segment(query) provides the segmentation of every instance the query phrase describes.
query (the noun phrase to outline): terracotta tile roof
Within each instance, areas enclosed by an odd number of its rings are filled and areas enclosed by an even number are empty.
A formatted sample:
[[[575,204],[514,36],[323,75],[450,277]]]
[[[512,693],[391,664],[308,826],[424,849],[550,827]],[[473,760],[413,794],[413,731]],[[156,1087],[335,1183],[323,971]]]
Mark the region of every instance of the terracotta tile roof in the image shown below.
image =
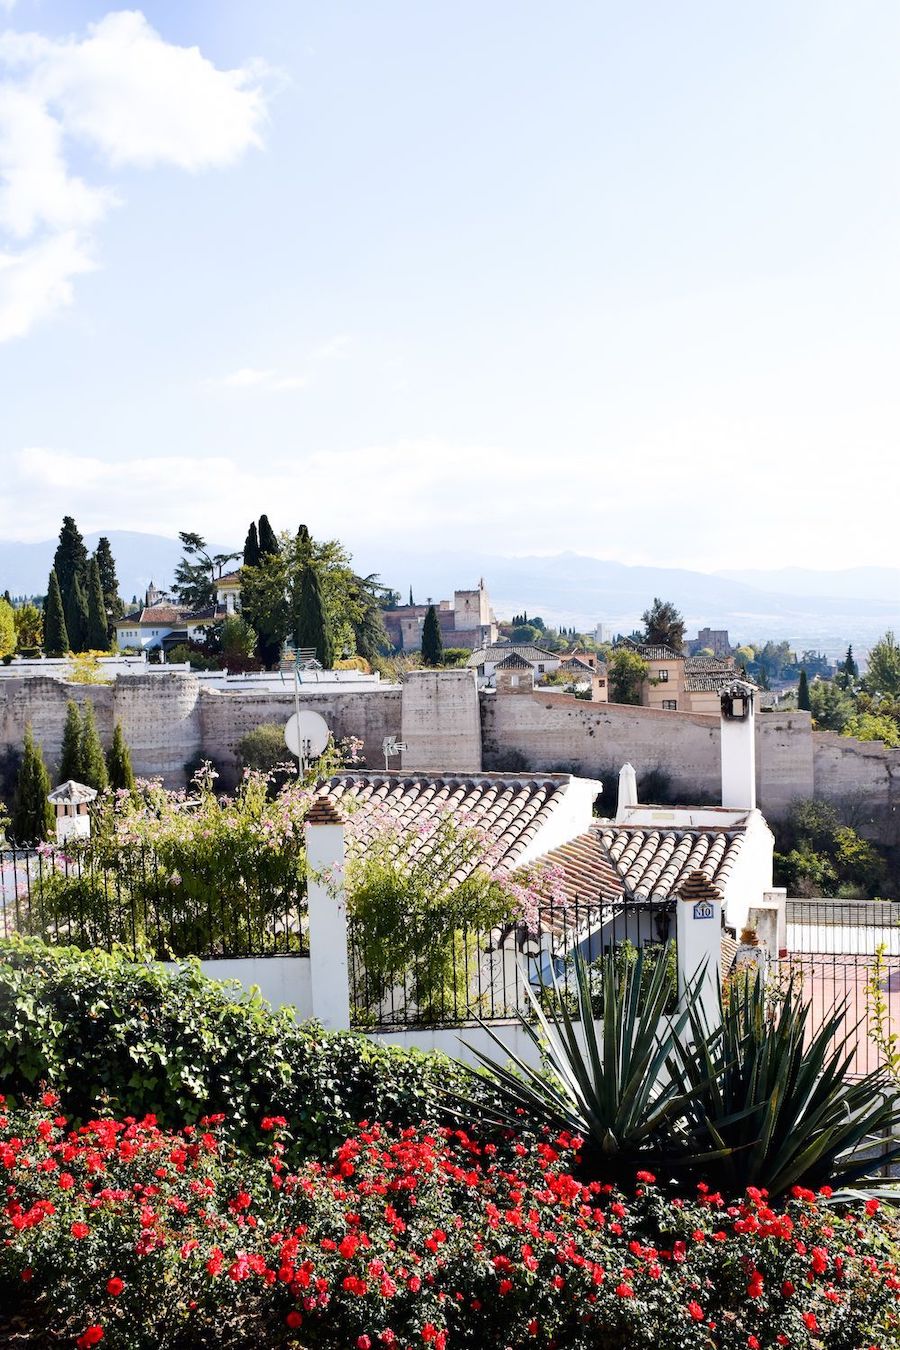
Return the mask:
[[[144,608],[117,620],[116,627],[139,624],[166,626],[171,627],[214,620],[224,615],[225,609],[221,606],[201,611],[193,611],[188,607],[169,604],[163,604]]]
[[[686,692],[716,692],[730,685],[736,676],[734,670],[723,670],[692,673],[685,673],[684,684],[683,686]]]
[[[541,648],[531,644],[495,644],[473,651],[466,664],[471,667],[484,665],[486,662],[495,663],[516,652],[532,665],[544,663],[548,660],[559,661],[559,654]]]
[[[224,575],[218,578],[215,583],[217,587],[228,586],[241,586],[241,574],[239,570]]]
[[[721,657],[705,655],[694,655],[685,658],[685,673],[702,674],[700,673],[726,671],[735,674],[735,663],[733,657]]]
[[[347,803],[347,813],[356,816],[358,808],[370,818],[354,822],[358,839],[373,837],[384,827],[384,813],[402,831],[420,826],[448,813],[461,823],[484,829],[498,866],[513,867],[529,843],[552,816],[566,792],[571,777],[566,774],[509,775],[501,773],[463,775],[409,774],[402,772],[349,772],[336,775],[319,788],[319,796],[335,804]]]
[[[498,662],[495,668],[499,670],[514,669],[520,669],[533,670],[533,665],[516,651],[513,651],[510,655],[506,656],[503,660]]]
[[[721,889],[726,883],[743,843],[743,830],[708,828],[637,828],[599,822],[587,833],[549,853],[545,860],[562,868],[567,893],[572,900],[612,899],[624,894],[638,900],[664,900],[679,895],[692,873],[699,872],[710,882]]]
[[[684,656],[665,644],[655,644],[639,643],[626,638],[618,645],[627,647],[638,652],[645,661],[684,661]]]
[[[305,818],[307,824],[324,824],[333,825],[343,823],[343,816],[334,803],[326,796],[320,796],[313,804]]]

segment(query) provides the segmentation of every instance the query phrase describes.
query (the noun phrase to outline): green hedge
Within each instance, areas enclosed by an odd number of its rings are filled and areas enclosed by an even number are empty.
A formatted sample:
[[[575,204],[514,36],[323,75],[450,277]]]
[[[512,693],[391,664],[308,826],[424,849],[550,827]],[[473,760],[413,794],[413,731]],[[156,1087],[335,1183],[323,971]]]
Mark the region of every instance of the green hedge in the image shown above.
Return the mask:
[[[446,1057],[381,1046],[356,1033],[327,1033],[315,1022],[297,1023],[287,1010],[273,1011],[262,998],[242,991],[236,983],[210,980],[195,962],[170,970],[115,954],[47,946],[35,939],[0,940],[0,1092],[19,1098],[31,1097],[42,1084],[59,1092],[64,1113],[81,1120],[99,1111],[139,1115],[154,1113],[162,1124],[175,1129],[209,1114],[224,1112],[237,1136],[253,1137],[262,1115],[287,1115],[302,1152],[323,1157],[364,1119],[410,1124],[437,1118],[440,1095],[461,1071]]]

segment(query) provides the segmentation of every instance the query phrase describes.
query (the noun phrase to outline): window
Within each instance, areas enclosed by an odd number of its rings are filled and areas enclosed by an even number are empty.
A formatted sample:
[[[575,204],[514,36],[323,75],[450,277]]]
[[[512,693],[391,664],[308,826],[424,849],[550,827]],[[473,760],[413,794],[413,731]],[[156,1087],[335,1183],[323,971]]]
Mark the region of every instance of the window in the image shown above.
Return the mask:
[[[511,675],[511,687],[517,687],[519,684],[519,675]]]
[[[668,669],[661,669],[658,674],[658,678],[660,682],[668,682],[669,678],[669,673]]]
[[[662,700],[662,710],[674,711],[677,710],[677,701],[673,699]]]
[[[544,664],[540,664],[539,663],[538,668],[539,673],[543,674],[545,670],[545,668]]]

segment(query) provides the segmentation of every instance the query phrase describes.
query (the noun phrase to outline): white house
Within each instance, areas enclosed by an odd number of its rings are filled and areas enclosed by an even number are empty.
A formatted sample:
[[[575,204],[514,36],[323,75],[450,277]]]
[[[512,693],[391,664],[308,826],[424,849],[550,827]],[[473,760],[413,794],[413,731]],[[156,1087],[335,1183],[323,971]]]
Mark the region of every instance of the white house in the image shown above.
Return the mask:
[[[168,649],[191,640],[202,641],[206,627],[227,617],[224,603],[212,609],[198,612],[165,601],[138,609],[116,621],[117,645],[120,651],[145,651],[157,648]]]
[[[465,664],[476,669],[480,685],[488,685],[492,683],[495,670],[499,664],[514,655],[528,663],[534,671],[534,680],[536,685],[545,675],[554,673],[560,668],[561,660],[560,654],[529,644],[516,644],[507,642],[491,644],[474,651]]]

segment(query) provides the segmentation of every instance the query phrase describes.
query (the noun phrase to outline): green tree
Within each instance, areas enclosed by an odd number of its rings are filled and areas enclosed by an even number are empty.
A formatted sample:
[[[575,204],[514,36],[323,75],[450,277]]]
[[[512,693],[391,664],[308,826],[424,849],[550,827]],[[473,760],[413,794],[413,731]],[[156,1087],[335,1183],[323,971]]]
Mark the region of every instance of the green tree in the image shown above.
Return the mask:
[[[436,609],[434,605],[430,605],[427,610],[423,626],[421,648],[422,659],[424,664],[431,667],[436,667],[442,665],[443,653],[443,642]]]
[[[644,641],[653,645],[667,645],[679,654],[683,650],[685,630],[685,622],[681,614],[673,604],[655,597],[651,606],[642,616],[644,627]]]
[[[16,632],[16,645],[18,650],[40,648],[43,641],[43,615],[38,606],[30,602],[26,602],[14,610],[14,620]]]
[[[89,621],[88,603],[87,594],[81,576],[76,575],[64,600],[66,626],[72,651],[77,653],[88,649]]]
[[[848,717],[842,729],[842,734],[863,741],[880,741],[892,748],[900,748],[900,727],[895,719],[886,713],[868,712],[857,712]]]
[[[864,684],[867,691],[873,694],[886,695],[893,698],[900,696],[900,648],[892,631],[887,631],[870,650]]]
[[[47,798],[51,788],[50,779],[41,749],[34,742],[31,725],[27,724],[25,732],[23,755],[19,770],[12,807],[11,822],[11,835],[14,841],[21,846],[35,844],[52,838],[55,832],[55,818],[53,809]]]
[[[609,694],[612,702],[637,705],[641,702],[642,687],[649,674],[649,664],[632,648],[621,646],[613,649],[608,662]]]
[[[409,594],[409,599],[408,603],[410,607],[414,607],[413,590],[412,585],[410,585]]]
[[[109,647],[109,628],[102,583],[98,561],[95,555],[90,561],[88,571],[88,611],[85,650],[106,651]]]
[[[289,560],[279,555],[262,556],[257,566],[245,565],[242,571],[241,602],[243,615],[257,633],[257,654],[262,665],[268,670],[277,667],[283,643],[292,631],[292,620],[289,594],[291,579]]]
[[[178,603],[196,612],[213,609],[216,601],[216,581],[222,576],[225,565],[241,556],[237,553],[225,553],[209,554],[205,540],[199,534],[188,532],[179,532],[179,537],[185,554],[175,569],[173,591]]]
[[[0,658],[15,652],[17,643],[14,612],[11,604],[4,598],[0,598]]]
[[[333,641],[325,609],[318,569],[311,563],[303,569],[299,584],[294,612],[294,640],[296,648],[314,649],[318,660],[325,669],[333,669],[334,655]]]
[[[88,699],[85,703],[82,718],[81,751],[81,760],[82,782],[100,792],[108,787],[108,778],[106,761],[96,726],[92,701]]]
[[[53,569],[56,573],[64,605],[68,603],[70,593],[76,578],[84,579],[87,571],[88,555],[83,538],[72,516],[64,516],[58,544],[54,557]]]
[[[104,603],[104,609],[107,616],[107,643],[113,638],[115,620],[123,616],[125,607],[120,596],[115,560],[112,553],[109,539],[105,536],[99,538],[97,548],[94,556],[98,566]]]
[[[52,570],[49,577],[48,593],[44,621],[44,650],[48,656],[63,656],[71,649],[60,588],[55,570]]]
[[[125,740],[120,721],[116,723],[112,743],[106,757],[108,781],[110,787],[115,790],[133,791],[135,787],[135,780],[129,748]]]
[[[798,710],[811,711],[808,680],[806,670],[801,669],[798,688],[797,703]]]
[[[258,534],[258,543],[260,555],[276,555],[281,551],[278,539],[270,523],[267,515],[263,514],[259,517]]]
[[[810,708],[816,729],[842,732],[854,711],[853,700],[832,681],[814,680],[809,687]]]
[[[260,553],[256,521],[252,521],[248,529],[243,551],[243,565],[255,567],[259,565]]]
[[[83,729],[82,718],[78,706],[72,699],[67,702],[67,712],[63,735],[58,777],[60,783],[68,781],[85,782],[82,745],[83,739]]]

